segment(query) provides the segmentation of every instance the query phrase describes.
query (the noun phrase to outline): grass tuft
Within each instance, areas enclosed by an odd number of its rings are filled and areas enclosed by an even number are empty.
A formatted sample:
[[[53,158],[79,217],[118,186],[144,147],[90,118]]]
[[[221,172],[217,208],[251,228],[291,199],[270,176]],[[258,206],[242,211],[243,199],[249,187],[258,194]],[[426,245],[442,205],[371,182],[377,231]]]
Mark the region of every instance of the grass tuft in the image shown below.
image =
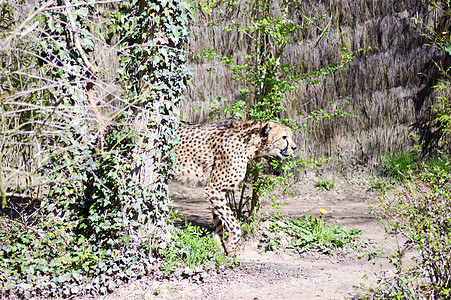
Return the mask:
[[[407,180],[411,178],[413,173],[418,169],[418,160],[417,155],[411,152],[399,152],[389,153],[387,152],[384,157],[386,167],[386,171],[387,175],[399,181]]]
[[[320,179],[318,180],[314,180],[315,186],[316,187],[321,190],[324,190],[329,191],[333,189],[335,184],[335,181],[330,179]]]

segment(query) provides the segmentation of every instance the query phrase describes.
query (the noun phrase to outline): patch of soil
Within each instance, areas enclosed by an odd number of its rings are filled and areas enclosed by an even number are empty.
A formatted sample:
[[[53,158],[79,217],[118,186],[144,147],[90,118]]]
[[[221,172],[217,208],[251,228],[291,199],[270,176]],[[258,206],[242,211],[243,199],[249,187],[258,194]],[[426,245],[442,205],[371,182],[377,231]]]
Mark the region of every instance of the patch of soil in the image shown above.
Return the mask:
[[[281,195],[278,200],[286,205],[281,210],[290,217],[302,217],[308,214],[319,217],[319,208],[326,209],[325,221],[327,225],[339,225],[347,229],[355,228],[364,230],[362,239],[370,239],[375,247],[377,255],[374,264],[363,256],[360,260],[355,253],[344,255],[328,255],[312,252],[302,254],[286,250],[279,250],[266,252],[259,245],[259,234],[250,239],[244,240],[237,257],[239,262],[238,267],[210,275],[202,283],[187,279],[158,280],[146,278],[133,282],[102,298],[105,299],[337,299],[352,298],[362,291],[362,287],[375,286],[378,279],[393,272],[393,268],[388,262],[387,255],[396,245],[395,238],[387,238],[383,228],[379,225],[370,211],[369,203],[377,203],[377,194],[369,191],[366,178],[360,173],[357,179],[335,178],[335,185],[332,191],[322,191],[314,186],[313,180],[305,178],[296,195]],[[189,188],[177,185],[173,187],[174,199],[174,206],[187,221],[197,225],[211,228],[211,213],[207,202],[202,197],[202,188]],[[270,199],[262,199],[263,215],[269,215],[277,211],[271,204]],[[262,223],[260,228],[268,224]]]

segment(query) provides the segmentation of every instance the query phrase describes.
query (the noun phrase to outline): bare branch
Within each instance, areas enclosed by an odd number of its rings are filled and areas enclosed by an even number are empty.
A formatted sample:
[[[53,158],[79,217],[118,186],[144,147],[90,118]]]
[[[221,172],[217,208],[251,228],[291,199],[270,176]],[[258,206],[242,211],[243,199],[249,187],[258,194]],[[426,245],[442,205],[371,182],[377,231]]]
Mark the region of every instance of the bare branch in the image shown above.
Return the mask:
[[[71,4],[69,0],[65,0],[66,8],[65,7],[66,13],[72,28],[75,45],[77,49],[80,54],[82,59],[89,69],[93,75],[96,75],[98,72],[97,68],[89,61],[82,47],[78,36],[78,32],[77,27],[75,23],[75,21],[71,13]]]
[[[78,36],[78,32],[76,24],[74,19],[71,13],[71,9],[70,8],[71,4],[69,0],[65,0],[66,8],[65,8],[67,16],[72,27],[73,35],[75,46],[80,54],[82,59],[94,77],[98,72],[97,68],[89,61],[82,47]],[[101,132],[103,132],[105,128],[105,123],[101,114],[98,108],[94,99],[94,92],[93,88],[94,84],[92,82],[88,82],[87,86],[88,94],[88,98],[93,110],[97,120],[101,127]]]

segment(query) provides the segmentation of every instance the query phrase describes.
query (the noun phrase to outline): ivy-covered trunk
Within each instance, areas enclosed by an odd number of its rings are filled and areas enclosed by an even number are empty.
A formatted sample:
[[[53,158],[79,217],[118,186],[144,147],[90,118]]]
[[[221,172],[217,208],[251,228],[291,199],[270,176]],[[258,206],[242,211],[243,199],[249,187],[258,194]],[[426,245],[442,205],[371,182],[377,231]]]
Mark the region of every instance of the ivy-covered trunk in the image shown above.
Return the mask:
[[[135,100],[132,110],[138,140],[134,178],[144,191],[143,204],[142,211],[137,211],[139,217],[152,216],[145,221],[146,231],[151,230],[156,220],[159,226],[167,221],[169,209],[169,194],[167,182],[172,177],[175,158],[172,148],[177,143],[176,134],[180,107],[186,82],[186,76],[184,72],[185,56],[184,47],[188,38],[187,22],[190,14],[188,4],[182,1],[165,2],[140,0],[131,2],[123,13],[117,15],[120,26],[121,46],[125,51],[121,57],[121,68],[119,72],[124,82],[124,88],[127,98]],[[128,209],[136,210],[136,203],[130,203]]]

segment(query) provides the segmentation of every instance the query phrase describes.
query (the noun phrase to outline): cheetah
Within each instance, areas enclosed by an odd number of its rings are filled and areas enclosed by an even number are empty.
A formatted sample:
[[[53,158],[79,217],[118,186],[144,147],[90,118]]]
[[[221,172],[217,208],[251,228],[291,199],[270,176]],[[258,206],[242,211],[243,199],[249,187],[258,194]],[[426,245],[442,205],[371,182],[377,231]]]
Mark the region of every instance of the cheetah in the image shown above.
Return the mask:
[[[256,157],[271,155],[283,158],[293,155],[296,148],[291,129],[277,122],[267,122],[255,120],[243,121],[231,119],[226,119],[210,125],[181,125],[178,130],[179,142],[175,149],[176,159],[178,166],[175,171],[175,180],[187,184],[204,186],[204,195],[211,205],[213,217],[213,236],[216,241],[221,244],[227,255],[235,257],[241,241],[241,227],[226,202],[226,193],[236,187],[245,177],[248,162]],[[229,238],[227,246],[223,239],[223,233],[224,225],[229,232]]]

